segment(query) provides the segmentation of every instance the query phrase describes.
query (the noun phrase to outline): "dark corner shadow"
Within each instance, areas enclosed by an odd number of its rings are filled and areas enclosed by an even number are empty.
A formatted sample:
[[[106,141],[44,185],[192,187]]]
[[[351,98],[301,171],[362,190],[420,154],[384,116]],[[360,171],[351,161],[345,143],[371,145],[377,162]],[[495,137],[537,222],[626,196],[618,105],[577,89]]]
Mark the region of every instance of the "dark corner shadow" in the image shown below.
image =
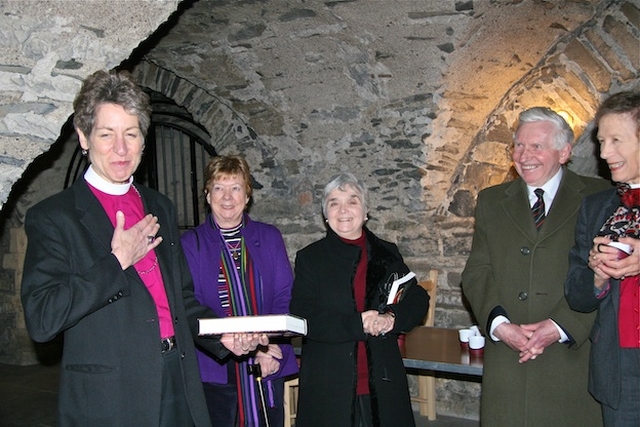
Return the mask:
[[[609,181],[612,181],[610,171],[606,163],[600,156],[600,145],[597,139],[597,128],[594,126],[589,129],[589,137],[593,143],[593,155],[597,160],[597,176]]]
[[[55,337],[57,338],[45,343],[41,343],[33,342],[34,350],[39,363],[45,366],[53,366],[59,364],[62,358],[63,338],[62,333]]]

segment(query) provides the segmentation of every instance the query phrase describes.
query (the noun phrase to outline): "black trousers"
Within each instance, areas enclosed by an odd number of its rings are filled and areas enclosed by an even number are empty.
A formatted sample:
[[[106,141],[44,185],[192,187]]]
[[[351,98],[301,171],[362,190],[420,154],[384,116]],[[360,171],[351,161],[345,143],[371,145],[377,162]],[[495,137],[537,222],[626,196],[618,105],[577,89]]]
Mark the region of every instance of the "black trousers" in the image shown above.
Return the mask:
[[[213,427],[237,427],[239,422],[238,417],[238,398],[237,389],[235,384],[225,384],[203,383],[203,387],[212,424]],[[270,427],[284,427],[284,409],[283,405],[284,389],[284,378],[274,380],[273,384],[275,407],[268,407],[267,412]]]
[[[194,425],[189,408],[184,389],[184,383],[180,363],[180,352],[176,349],[163,353],[162,391],[161,400],[160,427],[192,426]]]

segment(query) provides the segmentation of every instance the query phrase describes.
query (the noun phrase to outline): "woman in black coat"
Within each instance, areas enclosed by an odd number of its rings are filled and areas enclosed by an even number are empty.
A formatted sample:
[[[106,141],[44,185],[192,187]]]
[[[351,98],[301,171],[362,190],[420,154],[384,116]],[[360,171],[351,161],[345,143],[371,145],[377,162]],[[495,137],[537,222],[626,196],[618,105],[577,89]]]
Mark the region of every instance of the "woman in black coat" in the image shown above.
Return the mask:
[[[326,237],[299,251],[296,258],[295,275],[291,305],[291,312],[308,320],[308,332],[302,347],[299,402],[296,427],[370,427],[415,426],[405,372],[397,342],[398,334],[408,331],[422,322],[427,312],[429,296],[412,278],[402,298],[398,303],[387,305],[388,284],[410,273],[395,245],[380,239],[364,227],[368,212],[365,186],[350,173],[343,173],[329,182],[325,188],[323,199],[323,213],[329,228]]]
[[[569,255],[570,266],[565,285],[565,294],[571,309],[582,312],[591,312],[597,309],[597,316],[591,332],[589,391],[601,404],[605,427],[635,427],[640,425],[640,319],[638,315],[640,276],[640,91],[630,91],[615,94],[606,99],[599,108],[595,118],[601,158],[608,164],[612,180],[618,184],[618,190],[612,189],[592,195],[584,199],[576,226],[575,245]]]

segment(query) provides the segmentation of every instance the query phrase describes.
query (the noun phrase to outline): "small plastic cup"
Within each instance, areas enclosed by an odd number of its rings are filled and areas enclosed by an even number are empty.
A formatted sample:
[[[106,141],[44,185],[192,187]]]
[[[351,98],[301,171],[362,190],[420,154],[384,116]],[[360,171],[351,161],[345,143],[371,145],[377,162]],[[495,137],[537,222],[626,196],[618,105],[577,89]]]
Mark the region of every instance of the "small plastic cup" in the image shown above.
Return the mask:
[[[458,330],[460,345],[464,348],[468,348],[469,339],[470,337],[475,335],[475,332],[471,329],[462,329]]]
[[[484,347],[485,343],[485,337],[475,335],[477,336],[473,336],[469,337],[469,348],[473,350],[481,349]]]
[[[476,335],[474,336],[469,337],[469,350],[471,354],[479,354],[483,353],[483,349],[485,344],[485,337]]]
[[[608,243],[608,246],[618,249],[618,259],[620,260],[625,258],[632,254],[632,245],[622,243],[615,241],[612,242]]]

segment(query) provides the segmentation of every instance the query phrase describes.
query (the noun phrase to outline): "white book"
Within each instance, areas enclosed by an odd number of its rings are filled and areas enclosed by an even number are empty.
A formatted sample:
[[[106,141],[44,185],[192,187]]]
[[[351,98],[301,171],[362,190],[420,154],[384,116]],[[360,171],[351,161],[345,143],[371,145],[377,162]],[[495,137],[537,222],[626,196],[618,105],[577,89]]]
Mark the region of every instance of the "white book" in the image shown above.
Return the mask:
[[[282,315],[237,316],[218,318],[202,318],[198,319],[199,325],[199,335],[220,335],[226,333],[266,333],[271,336],[284,336],[307,335],[307,320],[290,314],[284,314]]]
[[[408,282],[416,276],[414,272],[409,272],[404,276],[395,280],[392,284],[387,301],[387,305],[398,303],[402,298],[404,292]]]

